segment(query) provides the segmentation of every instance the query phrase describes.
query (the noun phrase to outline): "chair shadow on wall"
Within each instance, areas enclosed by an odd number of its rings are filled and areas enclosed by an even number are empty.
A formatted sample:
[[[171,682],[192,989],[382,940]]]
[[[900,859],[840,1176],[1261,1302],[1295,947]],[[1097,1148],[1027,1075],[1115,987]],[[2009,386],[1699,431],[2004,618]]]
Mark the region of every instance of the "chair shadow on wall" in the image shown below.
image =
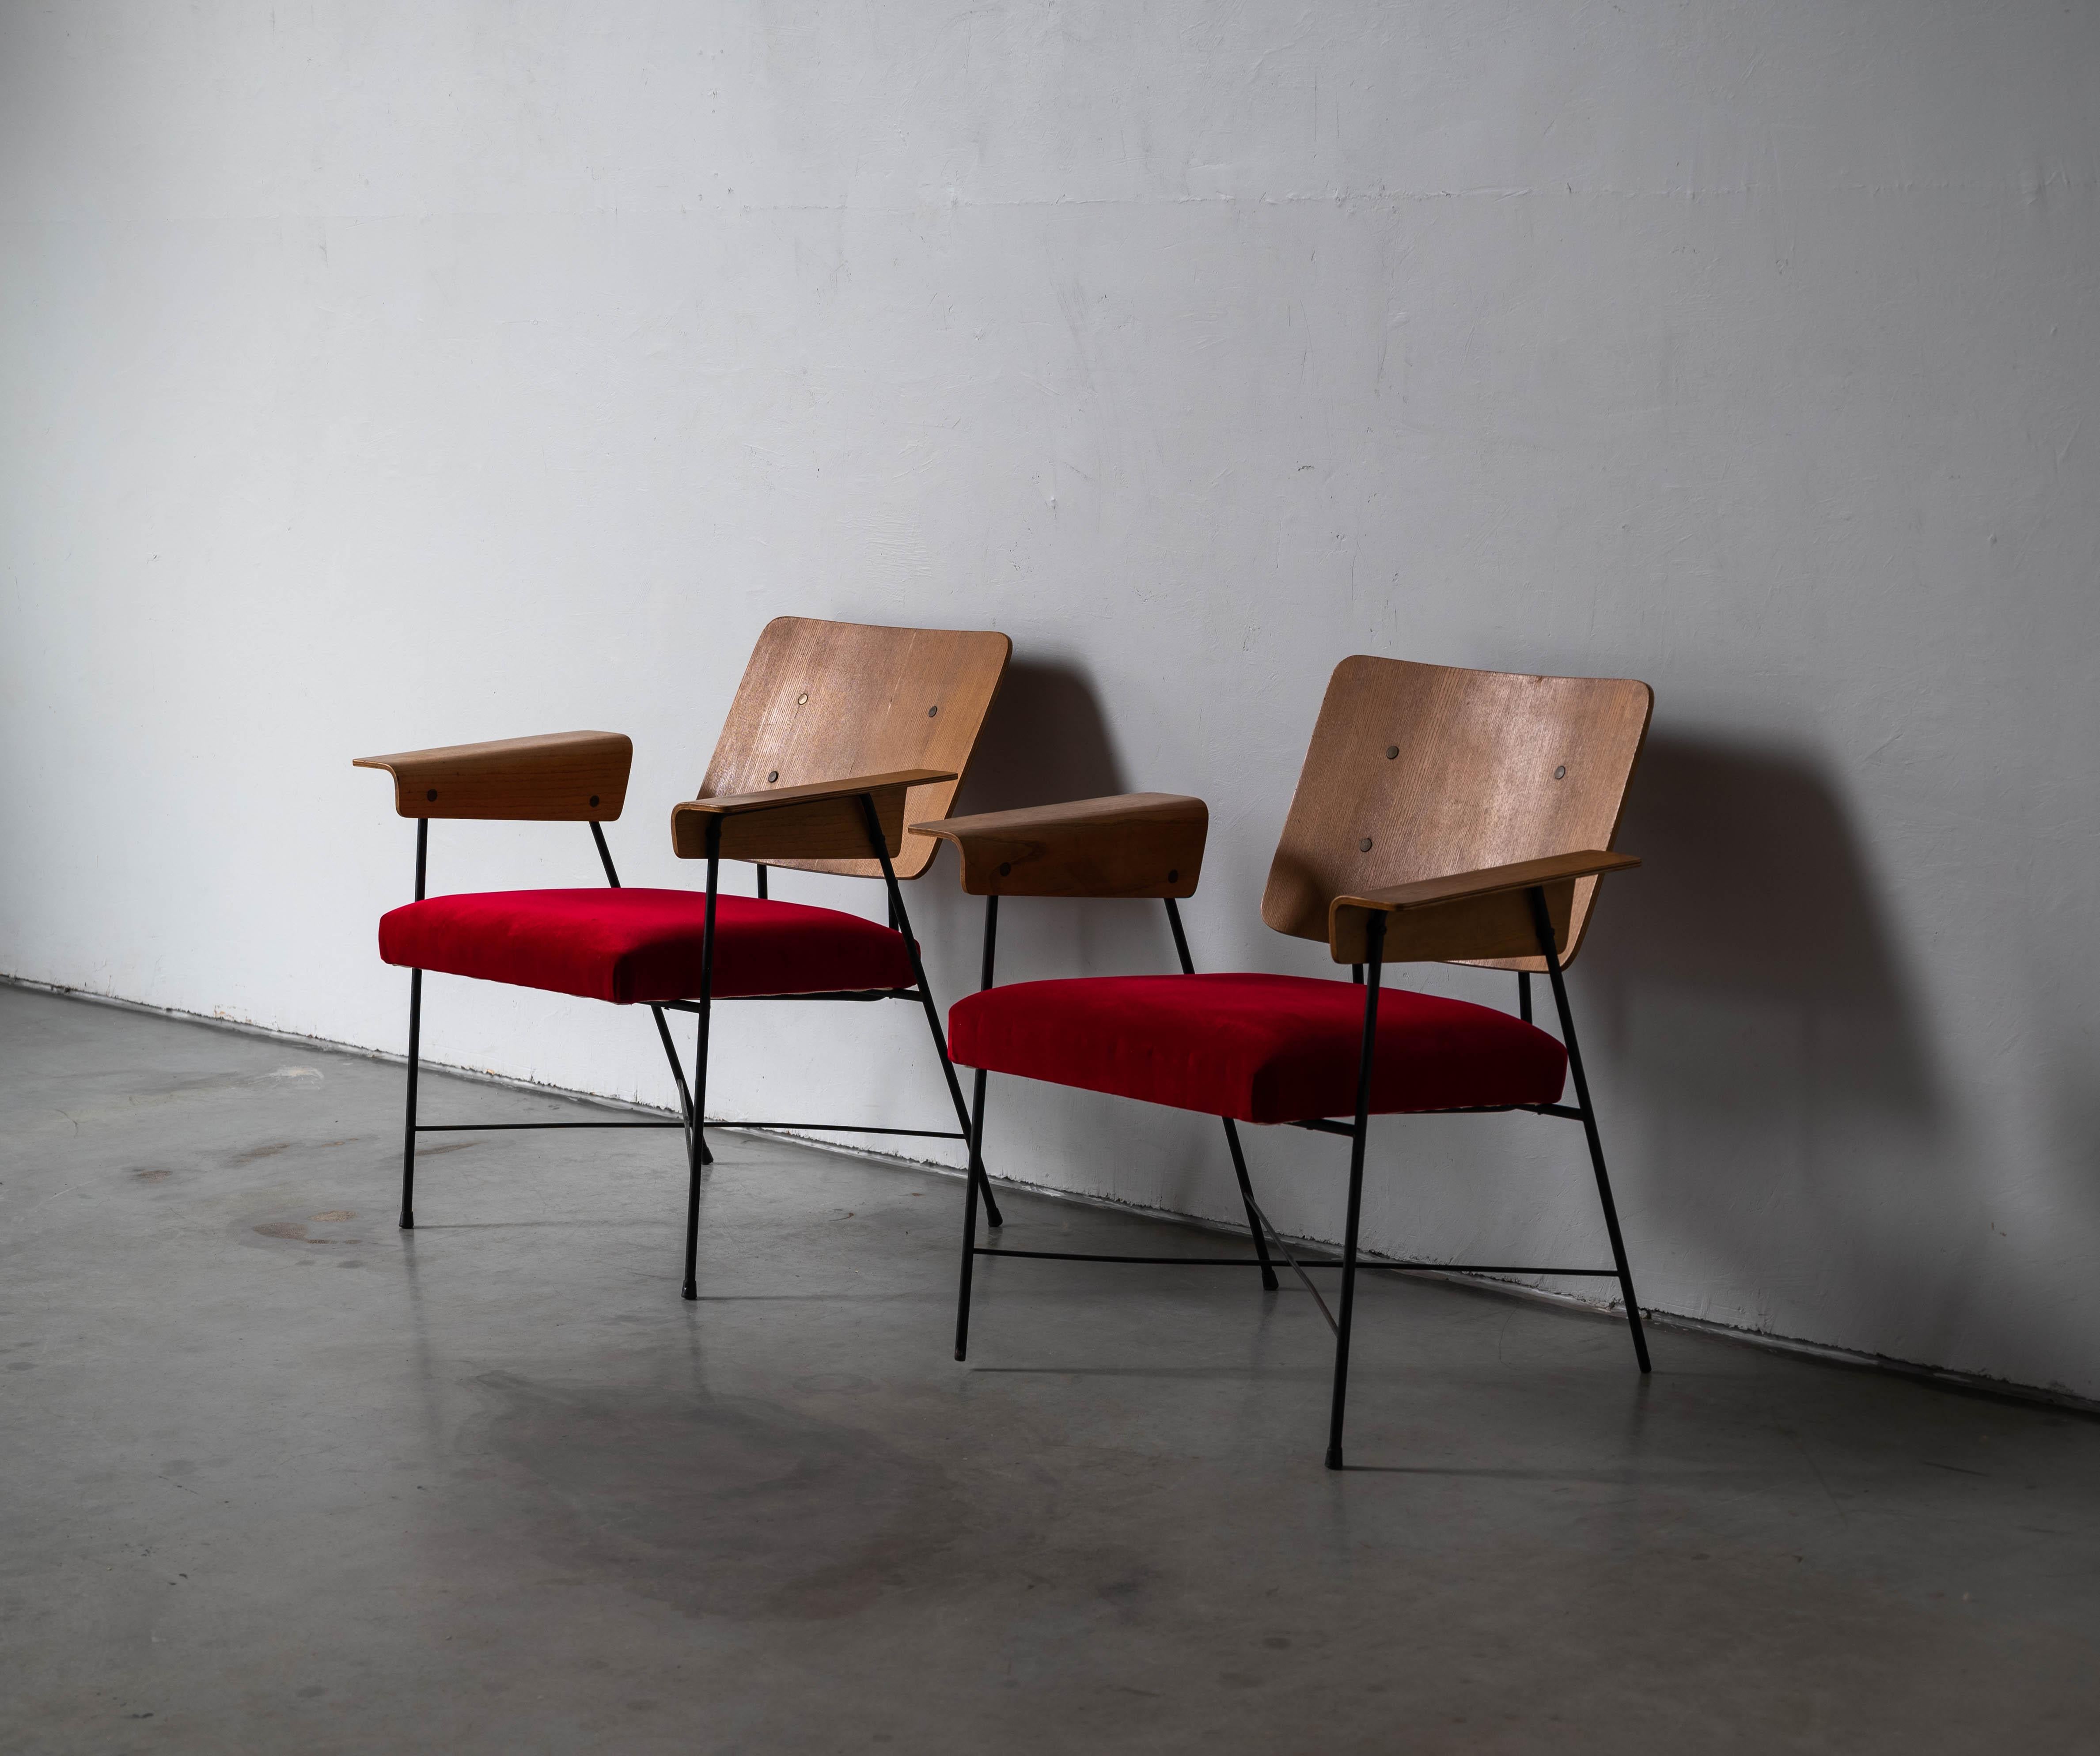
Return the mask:
[[[1894,939],[1843,805],[1812,762],[1794,754],[1667,735],[1652,736],[1632,787],[1618,844],[1643,858],[1642,872],[1625,882],[1624,907],[1600,911],[1589,975],[1617,1009],[1632,988],[1678,990],[1746,1016],[1792,1022],[1813,1035],[1825,1025],[1840,1028],[1838,1039],[1803,1044],[1828,1094],[1935,1120],[1942,1105]],[[1733,1057],[1705,1069],[1719,1092],[1740,1089]]]
[[[955,801],[958,816],[1114,795],[1130,788],[1094,685],[1079,667],[1056,661],[1018,660],[1012,662],[987,718],[973,768]],[[1001,913],[999,982],[1173,967],[1173,954],[1165,916],[1156,902],[1030,899]],[[972,943],[982,919],[982,903],[971,898],[966,910]],[[940,885],[946,908],[960,902],[949,878]]]
[[[956,815],[1017,808],[1114,794],[1127,789],[1093,686],[1081,672],[1067,665],[1017,659],[1012,661],[986,718],[972,770],[955,801]]]
[[[1957,1339],[1978,1292],[1970,1260],[1918,1257],[1932,1233],[1914,1218],[1932,1203],[1968,1205],[1970,1170],[1921,1019],[1901,945],[1845,805],[1815,761],[1795,752],[1677,735],[1652,736],[1631,790],[1618,844],[1644,861],[1599,918],[1582,973],[1595,1004],[1597,1045],[1639,1103],[1652,1211],[1692,1253],[1753,1308],[1716,1315],[1799,1334],[1834,1270],[1855,1299],[1909,1298],[1912,1321],[1925,1310],[1917,1289],[1934,1288],[1921,1349]],[[1770,1309],[1765,1288],[1794,1288],[1791,1309]],[[1813,1229],[1826,1240],[1806,1251],[1795,1241]]]

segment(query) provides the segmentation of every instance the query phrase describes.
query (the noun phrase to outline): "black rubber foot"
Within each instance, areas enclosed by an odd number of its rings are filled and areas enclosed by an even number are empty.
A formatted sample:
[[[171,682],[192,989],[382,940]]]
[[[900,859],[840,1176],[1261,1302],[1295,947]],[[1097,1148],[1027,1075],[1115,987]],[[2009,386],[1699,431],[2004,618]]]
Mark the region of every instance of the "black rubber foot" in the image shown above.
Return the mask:
[[[960,1362],[966,1360],[966,1349],[960,1348],[955,1350],[954,1358]]]
[[[688,1285],[682,1289],[682,1297],[687,1301],[696,1301],[698,1297],[696,1287],[692,1285]]]
[[[399,1228],[402,1229],[413,1229],[415,1223],[412,1214],[404,1213],[399,1220]]]
[[[1326,1467],[1333,1471],[1339,1471],[1343,1468],[1343,1454],[1339,1446],[1329,1449],[1326,1457]]]
[[[1280,1284],[1277,1277],[1272,1273],[1264,1272],[1262,1285],[1264,1291],[1272,1292],[1280,1290]]]

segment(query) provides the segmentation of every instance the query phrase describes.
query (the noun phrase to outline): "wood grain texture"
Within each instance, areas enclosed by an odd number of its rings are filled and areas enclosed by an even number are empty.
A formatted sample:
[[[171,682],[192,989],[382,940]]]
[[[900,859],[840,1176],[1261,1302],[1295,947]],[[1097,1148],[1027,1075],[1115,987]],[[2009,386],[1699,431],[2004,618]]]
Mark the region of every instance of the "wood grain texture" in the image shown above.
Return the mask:
[[[849,778],[828,785],[809,784],[682,802],[672,810],[673,850],[682,858],[705,858],[709,819],[721,822],[720,857],[788,865],[845,858],[865,858],[879,875],[880,865],[872,858],[862,798],[871,797],[893,863],[902,847],[907,798],[913,789],[954,779],[954,775],[934,770],[911,769]]]
[[[395,778],[397,813],[406,818],[581,821],[617,819],[622,812],[633,750],[624,734],[580,730],[355,758],[352,765],[386,770]]]
[[[944,816],[964,774],[1011,652],[1011,640],[1000,633],[890,628],[787,617],[769,623],[754,650],[699,790],[702,799],[908,769],[926,769],[955,777],[913,787],[905,814],[910,822]],[[825,854],[766,859],[771,863],[862,876],[880,876],[873,859]],[[900,879],[922,874],[939,848],[936,839],[907,832],[894,865]]]
[[[1326,942],[1333,898],[1577,849],[1609,848],[1648,724],[1653,694],[1634,680],[1568,678],[1474,671],[1359,655],[1343,660],[1330,679],[1264,896],[1263,920],[1277,931]],[[1578,953],[1599,880],[1594,876],[1574,880],[1566,960]],[[1542,970],[1543,959],[1514,954],[1454,960],[1505,968]]]
[[[1142,792],[915,823],[914,832],[953,841],[960,854],[962,889],[973,895],[1094,898],[1187,898],[1197,889],[1207,832],[1208,810],[1202,799]]]
[[[1535,955],[1538,941],[1529,893],[1534,887],[1544,889],[1557,955],[1566,950],[1576,884],[1582,879],[1639,866],[1634,856],[1599,850],[1586,850],[1386,887],[1365,894],[1338,896],[1330,907],[1329,943],[1335,962],[1354,964],[1368,959],[1367,924],[1374,913],[1388,917],[1383,956],[1386,961],[1468,961]]]

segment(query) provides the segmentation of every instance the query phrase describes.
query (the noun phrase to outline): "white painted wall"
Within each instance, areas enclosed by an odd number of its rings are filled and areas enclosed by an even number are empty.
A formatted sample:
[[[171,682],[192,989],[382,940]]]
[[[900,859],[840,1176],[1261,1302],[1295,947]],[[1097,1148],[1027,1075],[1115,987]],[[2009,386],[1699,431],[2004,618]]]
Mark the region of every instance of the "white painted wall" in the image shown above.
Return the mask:
[[[404,1042],[405,978],[376,962],[373,918],[407,890],[412,836],[352,753],[585,724],[628,730],[640,754],[616,848],[630,880],[693,882],[668,854],[667,807],[695,785],[754,633],[775,612],[1005,629],[1021,656],[973,800],[984,806],[1135,785],[1201,792],[1214,805],[1213,853],[1189,921],[1202,962],[1319,972],[1316,953],[1258,925],[1257,895],[1326,672],[1346,652],[1650,679],[1660,707],[1625,844],[1651,864],[1612,890],[1577,982],[1644,1295],[1670,1311],[2100,1396],[2100,1078],[2096,1078],[2100,502],[2100,11],[2064,3],[1636,0],[1614,6],[1334,0],[1326,4],[238,5],[9,5],[0,16],[0,969],[387,1048]],[[1385,1123],[1366,1220],[1372,1244],[1432,1255],[1597,1249],[1580,1141],[1549,1122]],[[990,1137],[999,1171],[1188,1211],[1233,1211],[1214,1124],[1004,1082]],[[730,1114],[805,1106],[940,1123],[937,1074],[910,1015],[739,1012],[714,1088]],[[665,1101],[646,1017],[436,979],[426,1040],[437,1058]],[[1155,909],[1011,908],[1010,976],[1160,966],[1171,954]],[[580,829],[439,825],[437,888],[595,881]],[[1343,1157],[1330,1142],[1261,1132],[1255,1151],[1282,1222],[1332,1235]],[[914,898],[946,992],[971,980],[976,920],[945,861]],[[786,892],[878,911],[873,890],[801,879]],[[1451,973],[1434,985],[1507,1004],[1507,983]]]

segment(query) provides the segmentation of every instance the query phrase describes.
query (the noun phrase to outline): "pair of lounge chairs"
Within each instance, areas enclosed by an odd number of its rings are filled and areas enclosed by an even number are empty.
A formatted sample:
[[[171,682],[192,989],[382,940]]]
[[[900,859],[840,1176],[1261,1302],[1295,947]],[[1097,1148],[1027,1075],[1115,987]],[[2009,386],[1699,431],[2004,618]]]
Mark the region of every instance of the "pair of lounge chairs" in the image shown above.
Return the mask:
[[[357,759],[393,774],[399,814],[417,820],[416,900],[382,918],[381,956],[412,972],[400,1224],[412,1227],[417,1136],[442,1128],[416,1120],[423,972],[440,972],[650,1008],[680,1096],[680,1120],[562,1125],[682,1128],[688,1155],[683,1295],[694,1299],[713,1004],[756,998],[915,1004],[932,1033],[956,1124],[953,1129],[862,1128],[833,1119],[715,1125],[955,1139],[968,1149],[955,1357],[967,1354],[973,1265],[979,1256],[1133,1260],[980,1242],[1004,1228],[982,1153],[989,1073],[1017,1075],[1220,1116],[1255,1254],[1165,1260],[1246,1265],[1277,1289],[1276,1252],[1313,1295],[1336,1337],[1327,1466],[1340,1468],[1369,1118],[1393,1113],[1522,1110],[1582,1123],[1613,1260],[1611,1268],[1381,1263],[1460,1272],[1578,1275],[1617,1280],[1640,1370],[1649,1357],[1562,974],[1587,928],[1601,876],[1639,863],[1609,849],[1648,722],[1652,695],[1643,683],[1476,672],[1361,656],[1343,660],[1331,678],[1264,896],[1263,920],[1278,933],[1321,942],[1352,979],[1196,972],[1176,903],[1198,888],[1208,823],[1201,800],[1148,793],[962,817],[947,817],[1012,650],[1004,634],[869,627],[783,617],[766,627],[747,669],[698,796],[672,811],[673,849],[707,865],[704,891],[622,889],[601,825],[622,812],[632,750],[624,735],[587,731]],[[1180,973],[994,984],[999,903],[1025,897],[1158,898],[1168,916]],[[607,888],[424,897],[428,824],[434,817],[581,821],[590,826]],[[1257,1203],[1238,1123],[1295,1126],[1351,1143],[1342,1255],[1295,1256]],[[956,845],[964,891],[986,898],[980,991],[955,1004],[944,1033],[911,927],[902,884],[927,871],[942,840]],[[1452,962],[1516,973],[1518,1013],[1383,986],[1388,964]],[[882,880],[887,921],[769,898],[770,866]],[[1532,976],[1550,981],[1560,1039],[1533,1026]],[[723,861],[755,865],[755,896],[721,893]],[[696,1019],[690,1086],[666,1014]],[[1309,1277],[1312,1268],[1341,1270],[1332,1310]],[[973,1099],[965,1102],[956,1064],[973,1070]]]

